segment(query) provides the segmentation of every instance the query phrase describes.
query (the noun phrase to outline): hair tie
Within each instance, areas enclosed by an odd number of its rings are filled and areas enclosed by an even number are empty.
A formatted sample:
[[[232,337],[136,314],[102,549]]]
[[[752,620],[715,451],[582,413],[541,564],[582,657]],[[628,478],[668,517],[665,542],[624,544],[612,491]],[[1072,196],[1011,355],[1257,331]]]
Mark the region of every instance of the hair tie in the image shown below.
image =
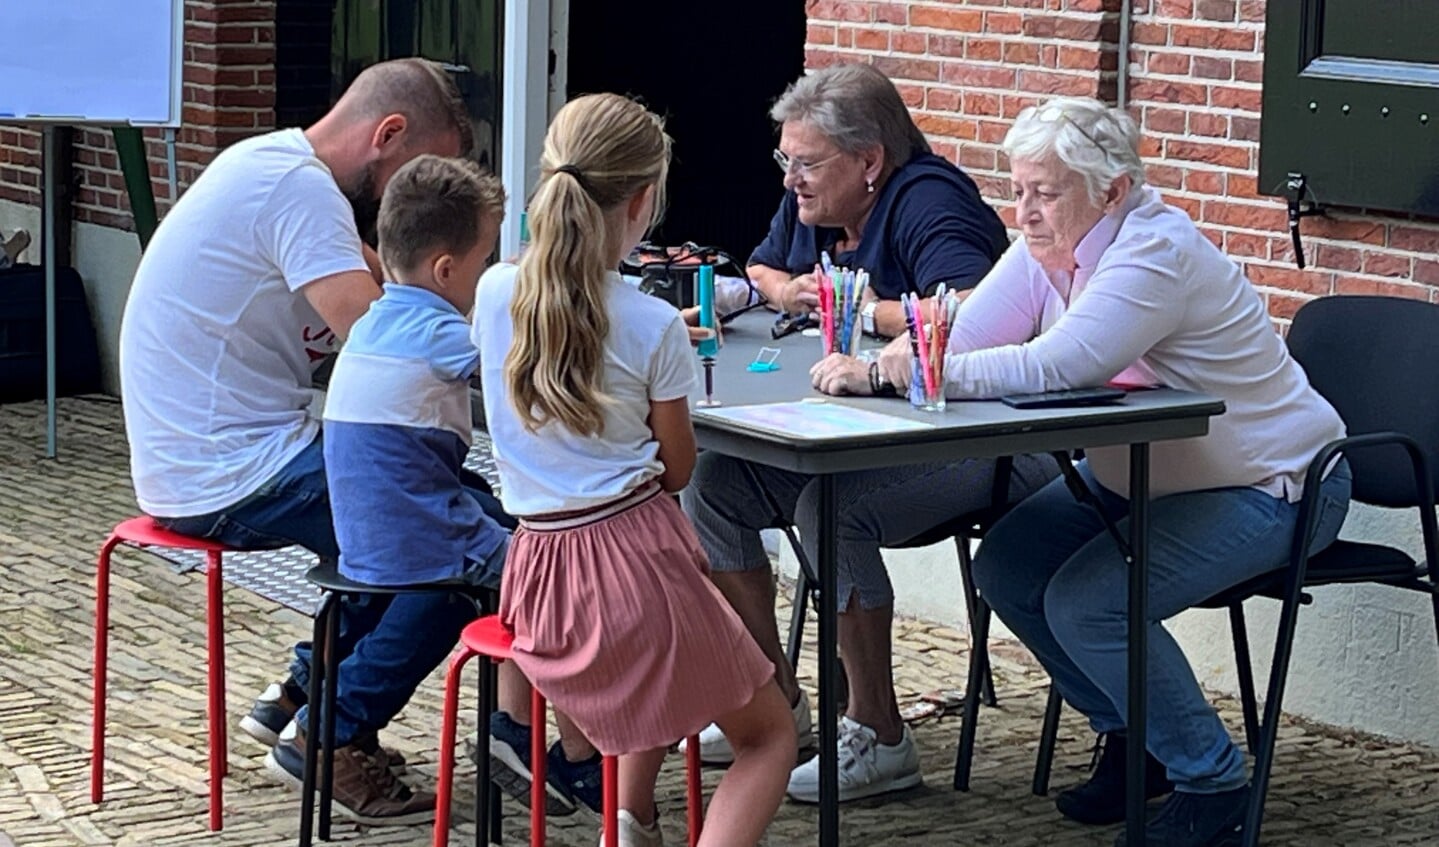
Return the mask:
[[[587,194],[593,195],[590,185],[578,167],[572,164],[563,164],[553,169],[555,173],[564,173],[571,176]]]

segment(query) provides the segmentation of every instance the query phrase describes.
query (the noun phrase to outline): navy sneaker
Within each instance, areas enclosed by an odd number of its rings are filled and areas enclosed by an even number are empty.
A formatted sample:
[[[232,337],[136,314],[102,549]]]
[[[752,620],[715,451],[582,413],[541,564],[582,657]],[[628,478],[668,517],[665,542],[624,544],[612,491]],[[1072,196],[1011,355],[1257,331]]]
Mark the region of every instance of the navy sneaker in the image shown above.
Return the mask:
[[[532,778],[530,763],[531,732],[529,727],[518,724],[506,712],[496,711],[490,718],[490,752],[492,781],[504,792],[528,808]],[[553,765],[548,763],[546,815],[563,816],[572,814],[577,810],[574,801],[566,790],[561,789],[556,783]],[[473,752],[479,751],[477,745]]]
[[[567,759],[560,742],[556,741],[550,748],[547,755],[547,781],[552,788],[557,787],[574,801],[584,805],[597,814],[602,812],[602,757],[597,751],[589,758],[574,763]]]
[[[1168,847],[1237,847],[1243,843],[1243,824],[1248,809],[1249,789],[1247,785],[1238,789],[1214,794],[1202,794],[1175,792],[1147,820],[1144,831],[1146,843],[1164,845]],[[1126,833],[1122,830],[1116,838],[1115,847],[1127,847]]]
[[[244,732],[267,747],[273,747],[281,741],[280,737],[299,709],[307,701],[306,692],[294,683],[293,678],[281,683],[271,683],[256,700],[249,714],[242,718],[239,725]]]

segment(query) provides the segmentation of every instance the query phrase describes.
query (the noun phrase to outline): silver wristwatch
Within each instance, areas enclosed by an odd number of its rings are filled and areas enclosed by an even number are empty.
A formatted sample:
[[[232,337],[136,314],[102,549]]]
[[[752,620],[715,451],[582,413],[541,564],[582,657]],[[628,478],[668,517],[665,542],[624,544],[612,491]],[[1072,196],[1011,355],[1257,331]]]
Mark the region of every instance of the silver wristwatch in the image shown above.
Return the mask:
[[[879,301],[870,301],[861,309],[861,327],[864,334],[873,336],[877,334],[875,323],[875,315]]]

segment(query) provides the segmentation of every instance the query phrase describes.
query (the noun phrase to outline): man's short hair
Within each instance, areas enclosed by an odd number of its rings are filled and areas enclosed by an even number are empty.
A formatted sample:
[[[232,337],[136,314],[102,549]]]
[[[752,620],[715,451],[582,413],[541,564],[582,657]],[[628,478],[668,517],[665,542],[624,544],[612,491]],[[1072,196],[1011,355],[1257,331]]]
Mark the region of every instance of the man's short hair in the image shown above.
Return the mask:
[[[468,156],[474,148],[473,126],[461,93],[451,74],[440,63],[418,58],[404,58],[375,64],[362,71],[347,90],[341,102],[349,101],[359,114],[374,118],[390,114],[403,114],[410,123],[408,128],[412,138],[454,132],[459,136],[460,156]]]
[[[379,255],[391,273],[412,272],[423,259],[436,253],[463,254],[474,247],[480,235],[478,223],[482,216],[491,217],[497,222],[503,218],[506,195],[500,181],[473,161],[426,154],[418,157],[401,167],[390,180],[383,194],[378,221]]]

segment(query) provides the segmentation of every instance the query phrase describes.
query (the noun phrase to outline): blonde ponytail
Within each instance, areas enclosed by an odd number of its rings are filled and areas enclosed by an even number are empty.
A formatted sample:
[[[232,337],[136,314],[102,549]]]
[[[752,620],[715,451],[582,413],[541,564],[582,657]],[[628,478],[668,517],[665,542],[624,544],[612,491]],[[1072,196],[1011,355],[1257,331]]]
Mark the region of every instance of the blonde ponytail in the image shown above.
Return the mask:
[[[547,133],[541,161],[541,180],[527,208],[531,243],[521,259],[511,311],[515,337],[503,367],[510,400],[525,427],[532,432],[552,420],[580,435],[601,435],[604,422],[603,407],[608,401],[602,384],[604,343],[610,329],[605,287],[610,265],[609,256],[621,234],[609,231],[606,214],[652,184],[661,193],[669,161],[670,141],[659,118],[630,99],[611,93],[576,98],[558,112]],[[662,205],[657,194],[656,216]]]

